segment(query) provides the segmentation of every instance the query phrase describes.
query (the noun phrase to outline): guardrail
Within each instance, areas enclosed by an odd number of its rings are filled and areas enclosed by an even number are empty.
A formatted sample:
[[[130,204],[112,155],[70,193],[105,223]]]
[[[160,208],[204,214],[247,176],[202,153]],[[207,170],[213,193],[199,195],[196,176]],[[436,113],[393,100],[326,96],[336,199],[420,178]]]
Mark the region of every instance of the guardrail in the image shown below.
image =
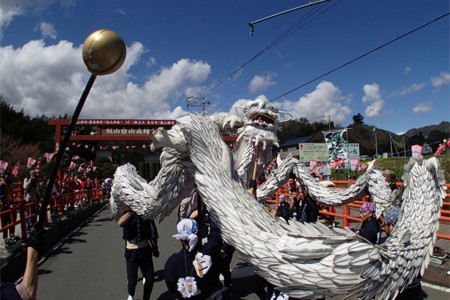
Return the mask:
[[[342,206],[337,208],[335,213],[329,210],[320,210],[321,215],[333,217],[338,219],[340,224],[344,227],[350,227],[352,222],[356,222],[360,223],[362,221],[359,215],[359,209],[364,202],[369,198],[364,196],[364,198]],[[441,215],[439,221],[443,224],[450,225],[450,194],[447,193],[445,199],[441,208]],[[279,201],[278,199],[280,194],[285,194],[288,198],[289,194],[285,186],[278,190],[275,194],[275,199],[269,199],[268,202],[274,204],[278,206]],[[353,183],[352,181],[340,180],[332,180],[332,182],[336,184],[335,188],[346,187]],[[443,239],[450,240],[450,234],[448,234],[437,232],[437,238]],[[446,184],[447,192],[450,192],[450,184]],[[397,186],[400,187],[402,186],[402,182],[397,182]]]
[[[92,189],[80,190],[64,193],[60,195],[51,197],[49,205],[46,210],[45,218],[43,222],[44,226],[48,226],[50,222],[54,223],[64,216],[69,216],[78,208],[89,206],[91,206],[94,202],[103,200],[103,190],[96,188],[92,188]],[[11,228],[19,225],[21,230],[21,234],[20,238],[25,242],[28,238],[26,225],[29,220],[35,220],[39,215],[40,207],[44,199],[32,202],[24,202],[24,191],[21,183],[13,183],[13,203],[9,209],[0,212],[0,219],[6,218],[9,216],[10,223],[5,226],[1,222],[0,232],[8,231]]]

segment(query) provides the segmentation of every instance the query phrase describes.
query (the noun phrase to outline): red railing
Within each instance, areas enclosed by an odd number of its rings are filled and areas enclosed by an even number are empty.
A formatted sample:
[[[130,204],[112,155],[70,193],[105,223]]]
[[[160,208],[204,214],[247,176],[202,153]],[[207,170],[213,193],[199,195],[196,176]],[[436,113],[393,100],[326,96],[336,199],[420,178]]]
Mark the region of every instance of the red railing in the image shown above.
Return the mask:
[[[345,227],[350,227],[350,222],[361,222],[361,218],[359,216],[359,209],[363,203],[367,200],[367,196],[363,199],[357,200],[351,203],[342,206],[337,208],[335,213],[329,210],[322,210],[319,212],[323,215],[330,216],[338,219],[338,223]],[[450,184],[446,184],[447,190],[446,197],[441,208],[441,215],[439,219],[440,223],[443,224],[450,225]],[[289,194],[285,186],[277,190],[275,199],[269,199],[268,202],[274,204],[278,206],[279,201],[278,199],[280,194],[286,194],[287,197]],[[332,180],[332,182],[336,184],[336,188],[347,186],[352,183],[348,181],[344,180]],[[450,240],[450,235],[445,233],[437,232],[437,238],[443,239]],[[402,186],[402,182],[397,182],[397,186],[400,187]]]
[[[76,208],[84,206],[90,206],[95,202],[103,199],[103,192],[101,189],[91,188],[93,189],[79,190],[68,193],[64,193],[58,196],[52,196],[44,218],[44,227],[49,224],[48,216],[53,219],[52,222],[65,215],[72,213]],[[38,216],[41,204],[43,199],[33,202],[24,202],[22,183],[13,183],[13,196],[14,202],[11,208],[0,212],[0,220],[9,215],[11,223],[5,226],[1,223],[0,232],[8,231],[12,227],[19,225],[21,230],[21,236],[22,240],[27,240],[27,232],[26,224],[28,220],[36,219]]]

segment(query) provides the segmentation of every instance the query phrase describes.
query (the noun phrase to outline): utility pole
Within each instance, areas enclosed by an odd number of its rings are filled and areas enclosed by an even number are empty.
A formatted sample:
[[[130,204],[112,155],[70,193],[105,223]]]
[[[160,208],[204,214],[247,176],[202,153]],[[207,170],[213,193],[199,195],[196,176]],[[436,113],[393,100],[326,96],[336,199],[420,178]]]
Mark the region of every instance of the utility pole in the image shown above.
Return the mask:
[[[375,141],[376,158],[378,158],[378,147],[377,140],[376,127],[373,128]]]
[[[391,132],[389,132],[390,143],[391,157],[392,159],[393,155],[393,146]]]
[[[403,136],[404,140],[404,157],[407,157],[407,142],[406,135]]]
[[[208,105],[211,103],[208,101],[206,101],[205,97],[199,97],[201,98],[195,97],[187,97],[186,100],[186,106],[188,110],[190,106],[195,107],[201,107],[202,109],[202,115],[205,115],[206,107],[206,105]]]

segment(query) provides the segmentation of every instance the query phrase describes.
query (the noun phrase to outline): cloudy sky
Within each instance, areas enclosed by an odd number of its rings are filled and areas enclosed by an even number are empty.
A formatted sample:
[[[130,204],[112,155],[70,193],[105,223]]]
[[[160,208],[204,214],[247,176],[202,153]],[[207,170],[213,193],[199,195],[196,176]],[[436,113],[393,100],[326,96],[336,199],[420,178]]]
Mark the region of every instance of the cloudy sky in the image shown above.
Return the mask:
[[[201,107],[185,105],[188,97],[199,105],[204,97],[208,114],[228,113],[233,106],[241,106],[251,99],[264,98],[277,104],[280,110],[288,112],[295,118],[306,118],[311,121],[332,121],[344,127],[352,123],[352,116],[358,113],[364,116],[364,123],[397,133],[413,128],[436,124],[450,119],[449,19],[449,2],[441,0],[332,0],[257,23],[251,36],[248,23],[308,3],[307,1],[275,0],[210,1],[206,0],[179,1],[73,0],[1,0],[0,5],[0,94],[7,103],[31,116],[56,116],[73,113],[90,75],[81,57],[82,45],[87,36],[98,29],[111,29],[123,38],[127,47],[126,61],[120,70],[110,75],[98,76],[81,113],[81,118],[174,119],[189,111],[199,112]]]

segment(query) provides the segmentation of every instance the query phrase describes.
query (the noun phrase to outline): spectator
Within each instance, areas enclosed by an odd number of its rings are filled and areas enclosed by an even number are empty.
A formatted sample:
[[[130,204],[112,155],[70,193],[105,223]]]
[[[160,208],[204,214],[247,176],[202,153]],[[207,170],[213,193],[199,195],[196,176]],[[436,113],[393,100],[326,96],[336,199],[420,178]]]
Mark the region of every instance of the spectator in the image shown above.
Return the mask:
[[[292,218],[298,221],[303,222],[305,221],[305,217],[303,208],[303,194],[294,192],[295,193],[292,193],[291,203]]]
[[[421,276],[419,275],[400,293],[397,295],[396,300],[423,300],[423,292],[421,286]],[[384,215],[384,219],[383,228],[386,234],[386,235],[378,240],[378,244],[383,244],[387,239],[390,235],[394,229],[398,221],[399,217],[400,211],[399,207],[394,206],[387,210]]]
[[[27,242],[27,254],[25,271],[21,283],[15,284],[11,282],[1,283],[0,290],[0,296],[2,300],[29,300],[36,299],[38,286],[38,265],[39,253],[42,249],[42,244],[45,233],[43,227],[32,232]]]
[[[143,300],[149,300],[154,284],[154,268],[152,256],[158,257],[159,253],[157,241],[158,239],[158,234],[156,226],[153,220],[145,220],[130,209],[127,209],[118,221],[118,225],[123,227],[123,238],[125,241],[125,253],[128,288],[128,300],[134,300],[135,290],[138,277],[138,269],[139,267],[144,278],[144,283]]]
[[[360,208],[361,217],[362,219],[361,228],[358,234],[363,237],[375,245],[377,243],[380,233],[380,226],[378,220],[376,220],[374,216],[375,208],[372,202],[364,202]]]
[[[106,178],[102,185],[103,190],[103,194],[104,198],[109,199],[111,195],[110,196],[111,190],[111,188],[113,183],[113,179],[111,178]]]
[[[283,218],[288,222],[291,217],[291,209],[290,205],[286,200],[286,196],[283,194],[282,193],[279,197],[279,203],[278,207],[276,211],[276,215],[277,217],[281,217]]]
[[[289,192],[291,193],[298,192],[300,188],[300,184],[297,180],[296,178],[290,178],[287,183],[287,187]]]
[[[65,175],[63,181],[63,189],[64,193],[73,193],[76,188],[77,190],[77,185],[76,183],[72,178],[69,173],[65,173]]]
[[[211,231],[208,236],[208,243],[202,246],[199,240],[199,227],[196,221],[192,219],[182,219],[177,225],[177,233],[173,237],[180,240],[182,247],[179,252],[171,255],[167,261],[164,268],[164,274],[166,285],[169,291],[179,299],[183,299],[188,298],[192,300],[202,299],[219,300],[223,298],[221,292],[222,286],[219,276],[219,265],[211,258],[215,257],[208,254],[216,252],[219,253],[221,245],[213,242],[218,239],[211,235],[216,235],[218,231]]]
[[[307,193],[305,187],[301,185],[299,193],[293,193],[292,204],[291,202],[292,208],[293,218],[300,222],[315,223],[319,216],[320,207],[316,201]]]
[[[14,207],[14,202],[12,185],[10,177],[11,173],[10,169],[6,169],[0,178],[0,196],[1,204],[0,211],[6,211]],[[3,228],[15,222],[16,212],[6,213],[1,217],[1,222]],[[11,244],[12,241],[15,241],[15,226],[11,226],[9,229],[9,240],[8,237],[8,230],[3,230],[3,238],[6,244]]]
[[[316,223],[320,214],[320,207],[318,203],[311,196],[307,194],[304,200],[305,204],[306,202],[306,207],[304,208],[305,216],[305,222],[310,223]],[[335,217],[329,216],[329,222],[333,223]],[[332,209],[331,207],[330,210]]]
[[[37,193],[38,198],[39,200],[43,198],[45,194],[46,185],[46,181],[44,177],[42,176],[38,176]]]
[[[388,169],[384,169],[382,172],[389,186],[389,187],[392,191],[397,190],[397,180],[396,175],[389,170]]]
[[[36,214],[38,210],[37,209],[38,202],[40,197],[39,188],[39,180],[35,170],[31,170],[29,177],[25,178],[23,183],[24,193],[24,200],[28,203],[33,204],[29,206],[25,209],[25,216],[28,216]],[[27,220],[26,225],[26,230],[30,230],[32,226],[36,223],[37,217],[35,216]]]
[[[79,204],[79,206],[85,206],[87,202],[88,197],[88,193],[87,191],[88,187],[88,183],[85,176],[81,176],[83,177],[80,177],[79,186],[81,194],[81,198]]]

